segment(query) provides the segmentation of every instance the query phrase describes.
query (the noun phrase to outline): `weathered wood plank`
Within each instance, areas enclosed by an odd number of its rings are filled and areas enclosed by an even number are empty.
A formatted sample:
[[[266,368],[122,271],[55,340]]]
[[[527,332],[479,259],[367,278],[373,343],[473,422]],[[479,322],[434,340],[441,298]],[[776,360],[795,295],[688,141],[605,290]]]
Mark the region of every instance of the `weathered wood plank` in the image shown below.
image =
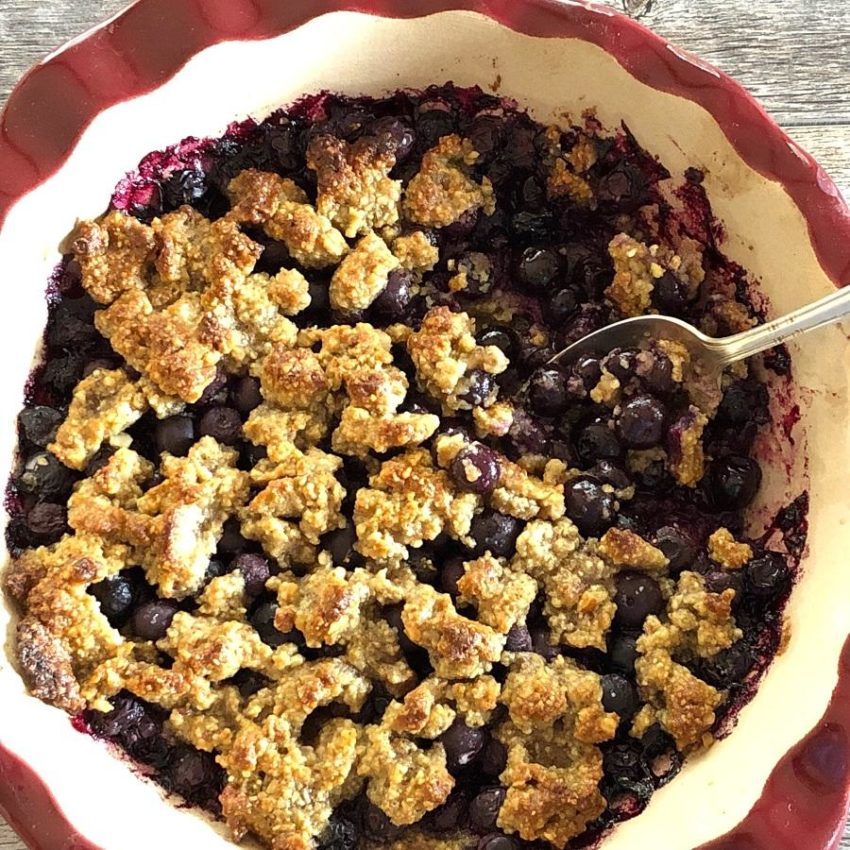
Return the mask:
[[[824,165],[846,196],[850,198],[850,2],[843,0],[702,0],[656,0],[642,20],[675,43],[705,58],[736,78],[761,99],[789,134]],[[127,0],[3,0],[0,10],[0,103],[4,102],[10,88],[26,68],[68,39],[123,8]],[[24,850],[23,846],[6,825],[0,822],[0,850]],[[645,6],[645,0],[626,0],[635,7]],[[608,0],[608,5],[621,7],[623,0]],[[846,837],[841,847],[850,850],[850,837]]]

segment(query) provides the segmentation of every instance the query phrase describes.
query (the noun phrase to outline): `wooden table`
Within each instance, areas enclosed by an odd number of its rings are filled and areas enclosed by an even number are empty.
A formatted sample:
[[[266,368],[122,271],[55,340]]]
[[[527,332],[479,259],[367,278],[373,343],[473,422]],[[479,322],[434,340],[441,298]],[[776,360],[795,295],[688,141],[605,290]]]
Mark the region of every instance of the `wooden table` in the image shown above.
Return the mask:
[[[823,164],[843,193],[850,200],[850,1],[840,0],[656,0],[641,19],[664,36],[728,72],[755,93],[788,133]],[[3,0],[0,10],[0,104],[22,72],[51,49],[124,8],[127,0]],[[0,821],[0,850],[24,850],[23,846],[6,825]],[[623,1],[638,12],[646,5],[645,0],[607,0],[609,5],[620,7]],[[841,847],[850,850],[850,829]]]

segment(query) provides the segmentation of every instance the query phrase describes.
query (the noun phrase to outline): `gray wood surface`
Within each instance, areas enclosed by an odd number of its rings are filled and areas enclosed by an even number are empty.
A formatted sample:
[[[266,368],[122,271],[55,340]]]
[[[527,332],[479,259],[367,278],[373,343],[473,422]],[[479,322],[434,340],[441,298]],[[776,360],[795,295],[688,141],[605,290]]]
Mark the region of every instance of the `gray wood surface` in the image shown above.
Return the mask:
[[[845,0],[654,0],[642,19],[663,36],[722,68],[754,92],[790,135],[822,163],[846,197],[850,198],[850,2]],[[0,0],[0,103],[4,102],[11,86],[27,67],[63,42],[123,8],[127,0]],[[23,850],[23,846],[6,825],[0,822],[0,850]],[[609,0],[608,5],[621,7],[623,1],[636,11],[646,8],[646,0]],[[841,845],[844,850],[850,850],[850,830]]]

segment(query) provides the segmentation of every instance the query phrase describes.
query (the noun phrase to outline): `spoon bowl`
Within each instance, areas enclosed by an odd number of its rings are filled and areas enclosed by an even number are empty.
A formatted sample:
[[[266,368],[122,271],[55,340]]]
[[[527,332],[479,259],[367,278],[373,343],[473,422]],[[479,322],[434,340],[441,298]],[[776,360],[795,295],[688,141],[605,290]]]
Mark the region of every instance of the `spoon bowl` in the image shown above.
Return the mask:
[[[585,336],[555,355],[548,363],[563,366],[572,365],[581,355],[606,353],[617,347],[638,347],[643,343],[664,339],[678,342],[688,349],[692,362],[707,383],[718,382],[725,367],[783,343],[803,333],[839,322],[850,316],[850,286],[844,286],[829,295],[777,319],[723,339],[710,337],[681,319],[658,315],[649,315],[630,318],[614,323]]]

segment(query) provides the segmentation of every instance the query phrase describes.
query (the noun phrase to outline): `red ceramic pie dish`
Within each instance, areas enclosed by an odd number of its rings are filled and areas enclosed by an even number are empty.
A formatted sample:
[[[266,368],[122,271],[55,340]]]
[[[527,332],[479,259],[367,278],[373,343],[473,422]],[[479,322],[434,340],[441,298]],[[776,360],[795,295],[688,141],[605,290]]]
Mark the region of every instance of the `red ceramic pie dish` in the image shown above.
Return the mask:
[[[622,122],[675,173],[694,165],[705,172],[705,188],[726,233],[725,250],[759,279],[768,315],[781,314],[850,280],[850,211],[820,166],[796,146],[738,84],[610,9],[548,0],[377,0],[366,2],[256,0],[139,0],[123,14],[34,67],[9,98],[0,127],[0,261],[15,289],[13,308],[0,315],[0,346],[6,355],[0,385],[8,414],[0,436],[1,477],[6,478],[15,440],[13,418],[46,317],[42,288],[76,219],[98,215],[116,182],[146,154],[189,136],[218,137],[233,120],[261,116],[305,93],[328,89],[358,95],[445,82],[488,87],[516,100],[543,123],[593,106],[608,127]],[[845,553],[850,543],[845,477],[850,457],[850,336],[835,327],[792,350],[795,383],[775,385],[777,412],[793,410],[764,440],[765,486],[751,517],[754,526],[804,489],[810,497],[808,549],[786,612],[785,645],[729,736],[688,764],[676,780],[657,793],[644,813],[620,825],[601,844],[607,850],[651,846],[659,850],[829,850],[839,843],[850,791],[850,611],[843,603],[850,589]],[[0,654],[0,811],[31,848],[147,848],[153,845],[230,847],[221,829],[193,811],[173,807],[96,742],[74,730],[65,715],[29,697],[7,651]],[[0,607],[0,630],[11,640],[14,613]]]

